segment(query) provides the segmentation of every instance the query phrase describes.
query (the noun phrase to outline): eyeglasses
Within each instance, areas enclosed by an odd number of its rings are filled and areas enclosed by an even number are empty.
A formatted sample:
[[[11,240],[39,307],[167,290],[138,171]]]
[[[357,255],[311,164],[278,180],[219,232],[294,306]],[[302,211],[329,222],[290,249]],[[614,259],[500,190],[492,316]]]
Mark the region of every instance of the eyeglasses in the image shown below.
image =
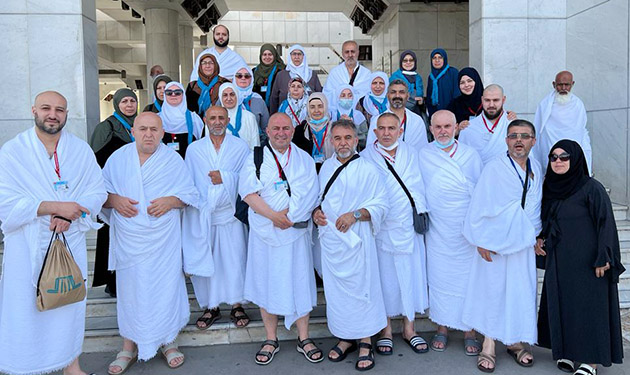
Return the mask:
[[[412,59],[406,59],[406,58],[402,60],[404,63],[412,63],[415,61]]]
[[[203,61],[199,64],[203,66],[215,65],[215,64],[212,60],[206,60],[208,61]]]
[[[237,79],[250,79],[251,77],[251,75],[249,74],[244,74],[239,73],[235,74],[235,76]]]
[[[175,89],[177,90],[165,90],[164,94],[167,96],[180,96],[183,94],[183,90],[179,89]]]
[[[565,162],[570,160],[570,154],[566,152],[559,154],[550,154],[549,157],[550,162],[554,162],[558,160]]]
[[[528,133],[512,133],[507,135],[507,138],[511,140],[519,139],[526,140],[533,138],[533,135]]]

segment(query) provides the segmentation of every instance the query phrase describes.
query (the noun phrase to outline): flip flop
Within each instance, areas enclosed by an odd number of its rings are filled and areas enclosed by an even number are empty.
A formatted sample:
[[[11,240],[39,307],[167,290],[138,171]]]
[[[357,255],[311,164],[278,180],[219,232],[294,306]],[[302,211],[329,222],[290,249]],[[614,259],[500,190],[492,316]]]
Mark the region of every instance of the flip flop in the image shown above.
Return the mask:
[[[392,355],[393,353],[393,342],[391,338],[382,338],[376,341],[376,348],[375,350],[377,354],[384,355]],[[380,348],[389,348],[389,350],[383,350]]]
[[[439,352],[443,352],[446,350],[448,342],[448,336],[442,333],[437,333],[432,337],[430,346],[432,350]],[[439,342],[443,344],[444,348],[436,348],[434,345],[435,342]]]
[[[467,356],[478,356],[482,349],[482,344],[475,338],[464,338],[464,351]],[[478,350],[475,352],[469,352],[466,347],[474,347]]]
[[[419,354],[428,352],[429,349],[426,341],[421,337],[417,335],[416,335],[411,338],[411,339],[407,340],[407,339],[403,337],[404,340],[410,347],[415,353]],[[417,346],[419,345],[427,345],[427,347],[423,349],[418,349]]]

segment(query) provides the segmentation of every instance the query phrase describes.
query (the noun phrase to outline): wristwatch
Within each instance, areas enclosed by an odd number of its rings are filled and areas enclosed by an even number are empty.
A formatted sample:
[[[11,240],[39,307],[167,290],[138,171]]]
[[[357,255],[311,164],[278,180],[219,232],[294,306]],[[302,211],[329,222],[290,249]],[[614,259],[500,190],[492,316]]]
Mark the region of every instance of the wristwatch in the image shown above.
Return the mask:
[[[362,215],[360,210],[357,210],[353,212],[353,216],[357,222],[359,221]]]

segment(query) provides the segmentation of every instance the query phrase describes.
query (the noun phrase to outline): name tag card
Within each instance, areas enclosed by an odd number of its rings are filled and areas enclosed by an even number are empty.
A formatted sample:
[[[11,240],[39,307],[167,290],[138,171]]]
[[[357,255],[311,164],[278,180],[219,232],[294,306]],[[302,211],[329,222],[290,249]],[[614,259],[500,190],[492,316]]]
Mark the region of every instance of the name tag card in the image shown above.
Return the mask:
[[[66,191],[69,189],[67,181],[55,181],[57,182],[53,182],[53,184],[55,191]]]
[[[260,88],[261,92],[267,92],[267,87],[268,87],[266,84],[265,86],[261,86]]]
[[[274,191],[277,191],[288,190],[288,185],[286,181],[279,181],[274,183]]]
[[[179,143],[175,142],[171,142],[173,143],[169,143],[166,145],[175,151],[179,151],[180,148],[178,147],[180,146]]]

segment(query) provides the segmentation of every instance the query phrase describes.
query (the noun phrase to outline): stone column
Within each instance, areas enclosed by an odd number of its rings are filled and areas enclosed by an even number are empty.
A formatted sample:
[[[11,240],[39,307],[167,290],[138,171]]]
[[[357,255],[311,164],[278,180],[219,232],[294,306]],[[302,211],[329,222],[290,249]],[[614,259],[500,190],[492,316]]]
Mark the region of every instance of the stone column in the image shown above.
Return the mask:
[[[485,85],[496,83],[504,87],[507,99],[505,107],[518,113],[520,117],[532,119],[538,102],[552,89],[551,83],[556,73],[566,68],[566,8],[567,0],[522,0],[506,2],[493,0],[479,0],[469,2],[470,52],[470,65],[477,68]]]
[[[85,140],[99,121],[99,101],[96,18],[94,1],[68,0],[59,0],[52,2],[40,1],[12,0],[0,2],[0,30],[3,30],[4,47],[0,49],[0,73],[13,84],[0,92],[0,102],[4,103],[0,114],[0,145],[34,124],[31,110],[36,94],[46,90],[56,90],[68,99],[68,120],[65,128]]]
[[[180,80],[179,71],[180,58],[179,55],[179,15],[177,11],[169,9],[155,8],[157,9],[145,9],[146,40],[147,84],[153,85],[149,73],[150,68],[155,65],[161,65],[165,73],[174,80]]]
[[[190,75],[193,68],[194,61],[193,56],[193,50],[194,46],[193,39],[193,30],[192,26],[186,25],[179,25],[179,46],[180,68],[180,81],[185,87],[189,82]]]

